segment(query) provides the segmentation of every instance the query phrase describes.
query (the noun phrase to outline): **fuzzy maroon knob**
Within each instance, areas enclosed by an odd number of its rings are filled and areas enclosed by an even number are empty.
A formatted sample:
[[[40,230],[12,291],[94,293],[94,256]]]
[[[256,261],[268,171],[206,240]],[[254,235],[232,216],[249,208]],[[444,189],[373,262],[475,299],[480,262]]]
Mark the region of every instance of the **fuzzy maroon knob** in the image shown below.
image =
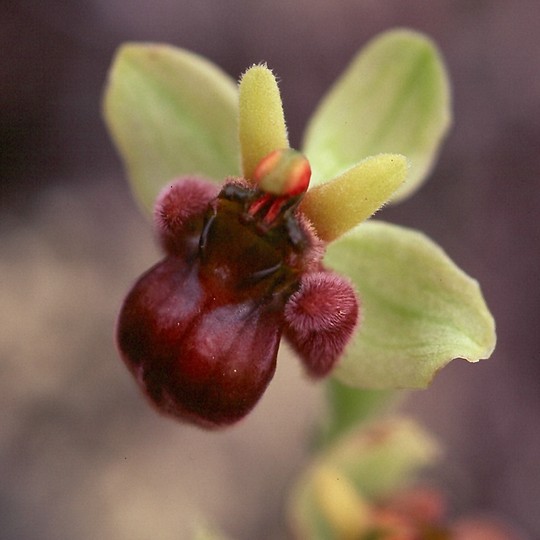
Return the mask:
[[[356,326],[359,316],[359,306],[355,292],[348,280],[332,272],[322,271],[305,274],[301,281],[299,290],[292,295],[285,308],[286,328],[286,336],[301,358],[308,372],[312,377],[319,378],[327,375],[338,361]]]

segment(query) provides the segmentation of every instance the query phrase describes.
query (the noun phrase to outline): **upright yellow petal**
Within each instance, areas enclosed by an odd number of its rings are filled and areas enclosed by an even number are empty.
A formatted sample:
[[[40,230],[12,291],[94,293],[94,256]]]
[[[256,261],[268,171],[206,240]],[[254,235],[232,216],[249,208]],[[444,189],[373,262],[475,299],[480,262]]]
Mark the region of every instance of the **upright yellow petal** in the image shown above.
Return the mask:
[[[276,149],[289,148],[288,137],[280,94],[276,79],[271,71],[264,65],[255,65],[247,70],[241,79],[239,87],[239,97],[240,103],[239,134],[244,177],[252,180],[254,171],[260,160]]]
[[[309,190],[301,204],[300,208],[312,222],[320,238],[325,241],[331,242],[369,217],[383,205],[403,183],[407,176],[408,161],[404,156],[397,154],[379,154],[365,159],[330,182],[317,186]]]

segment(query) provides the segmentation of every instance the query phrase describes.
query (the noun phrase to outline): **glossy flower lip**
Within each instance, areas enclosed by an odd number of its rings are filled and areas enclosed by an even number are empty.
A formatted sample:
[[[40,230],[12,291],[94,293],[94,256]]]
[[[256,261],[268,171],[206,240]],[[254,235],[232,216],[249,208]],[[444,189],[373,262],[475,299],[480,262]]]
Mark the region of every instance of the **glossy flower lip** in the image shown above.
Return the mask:
[[[362,300],[363,320],[335,374],[348,385],[373,388],[425,387],[437,371],[455,357],[474,361],[489,357],[495,345],[495,325],[477,283],[458,268],[436,244],[418,232],[372,220],[362,223],[385,202],[401,200],[419,187],[431,169],[450,122],[450,92],[446,70],[437,49],[427,37],[409,30],[394,30],[376,37],[360,52],[319,105],[307,127],[303,149],[313,169],[312,185],[299,208],[312,222],[318,234],[328,245],[324,265],[350,278]],[[264,66],[253,66],[242,78],[239,86],[211,62],[188,51],[167,46],[127,44],[121,48],[112,67],[105,97],[105,117],[112,135],[125,162],[135,194],[144,207],[150,207],[158,191],[176,177],[197,174],[220,182],[231,175],[251,179],[257,163],[271,151],[289,147],[280,95],[274,75]]]
[[[208,429],[227,426],[243,418],[255,406],[273,377],[280,340],[283,334],[298,353],[308,375],[316,379],[328,375],[339,359],[357,324],[359,309],[357,297],[351,282],[323,267],[321,263],[323,252],[313,229],[296,208],[309,183],[309,169],[306,159],[288,148],[272,152],[256,166],[253,185],[243,179],[228,179],[217,196],[213,184],[203,178],[183,177],[161,192],[156,204],[155,223],[166,257],[137,280],[124,301],[118,319],[116,335],[119,353],[144,393],[159,412]]]

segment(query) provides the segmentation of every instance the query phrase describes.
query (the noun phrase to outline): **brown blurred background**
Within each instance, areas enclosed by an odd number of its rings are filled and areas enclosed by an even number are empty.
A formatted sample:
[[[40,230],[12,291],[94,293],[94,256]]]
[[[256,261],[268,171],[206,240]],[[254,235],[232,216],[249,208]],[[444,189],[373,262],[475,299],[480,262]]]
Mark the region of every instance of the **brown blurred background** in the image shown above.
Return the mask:
[[[498,324],[499,344],[492,359],[472,366],[458,360],[441,372],[430,390],[414,393],[406,406],[442,439],[447,449],[445,463],[435,476],[448,493],[456,512],[495,514],[517,525],[528,538],[540,538],[540,313],[539,186],[540,152],[540,4],[535,0],[333,0],[226,0],[139,0],[35,1],[14,0],[0,3],[0,192],[0,540],[108,540],[185,539],[192,517],[205,516],[239,540],[284,539],[284,495],[305,461],[310,428],[322,409],[321,388],[306,382],[293,357],[283,353],[275,380],[255,412],[242,424],[226,432],[209,434],[162,419],[146,406],[116,355],[112,335],[118,305],[131,282],[158,258],[150,228],[131,200],[121,166],[101,121],[100,96],[114,48],[126,40],[166,41],[206,55],[236,78],[250,64],[265,60],[278,73],[293,144],[299,145],[303,125],[324,91],[366,40],[389,27],[406,26],[426,32],[437,41],[448,63],[454,86],[455,124],[432,178],[414,198],[382,212],[380,218],[421,229],[438,241],[461,267],[479,279]]]

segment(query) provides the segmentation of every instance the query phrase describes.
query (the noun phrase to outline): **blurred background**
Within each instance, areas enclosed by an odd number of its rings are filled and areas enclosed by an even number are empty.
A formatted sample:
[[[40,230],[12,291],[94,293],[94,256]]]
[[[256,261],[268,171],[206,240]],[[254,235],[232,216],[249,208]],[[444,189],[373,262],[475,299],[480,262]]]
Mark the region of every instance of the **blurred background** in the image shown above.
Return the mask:
[[[439,44],[453,80],[455,123],[431,179],[415,197],[380,214],[381,218],[423,230],[442,245],[460,266],[479,280],[498,325],[499,344],[492,359],[472,366],[457,360],[442,371],[428,390],[412,393],[406,405],[446,446],[445,462],[435,476],[457,512],[497,515],[518,527],[527,538],[540,538],[540,330],[540,233],[540,62],[540,4],[535,0],[333,0],[227,0],[85,0],[14,0],[0,3],[0,415],[0,540],[106,540],[185,539],[192,519],[202,515],[239,540],[285,538],[284,504],[286,493],[305,462],[312,427],[322,410],[321,387],[306,381],[293,357],[284,350],[276,377],[259,406],[242,424],[222,433],[205,433],[159,417],[146,405],[116,354],[112,336],[116,314],[128,286],[159,257],[148,222],[138,213],[101,118],[100,99],[112,55],[119,44],[127,40],[168,42],[206,55],[236,78],[253,62],[267,61],[279,76],[292,143],[298,147],[304,125],[319,98],[360,47],[378,32],[401,25],[427,32]]]

